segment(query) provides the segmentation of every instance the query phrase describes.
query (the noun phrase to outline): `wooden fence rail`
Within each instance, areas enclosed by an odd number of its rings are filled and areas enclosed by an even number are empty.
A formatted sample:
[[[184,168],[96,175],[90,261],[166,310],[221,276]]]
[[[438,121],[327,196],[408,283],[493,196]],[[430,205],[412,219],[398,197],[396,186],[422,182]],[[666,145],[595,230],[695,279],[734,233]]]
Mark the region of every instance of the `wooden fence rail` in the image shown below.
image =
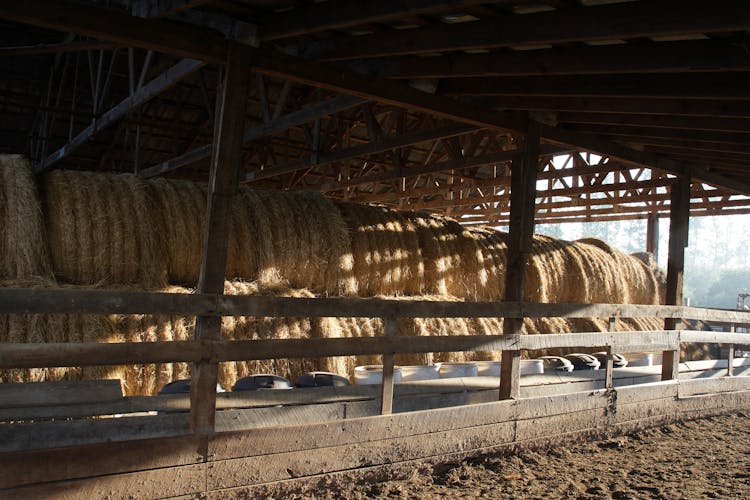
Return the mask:
[[[375,317],[444,318],[467,317],[506,317],[511,318],[568,317],[572,318],[591,317],[641,317],[674,318],[741,324],[750,324],[750,312],[676,306],[621,304],[549,304],[506,302],[455,302],[366,298],[302,298],[208,294],[183,294],[102,290],[35,289],[2,288],[0,292],[0,313],[21,313],[162,314],[196,316],[318,317]]]
[[[378,317],[384,322],[386,334],[380,337],[358,338],[289,339],[234,341],[220,339],[143,343],[0,344],[0,368],[22,368],[188,362],[210,365],[228,361],[377,354],[383,356],[383,380],[381,390],[381,413],[388,414],[392,412],[394,355],[409,353],[471,351],[502,351],[504,360],[519,357],[520,351],[569,347],[584,348],[598,347],[608,353],[606,366],[606,388],[612,388],[612,353],[661,351],[664,355],[663,380],[675,378],[678,370],[680,342],[703,342],[728,344],[731,359],[735,345],[750,345],[750,336],[737,333],[704,332],[676,330],[613,332],[617,317],[650,317],[714,321],[732,324],[750,324],[750,313],[675,306],[602,304],[534,304],[518,302],[443,302],[439,301],[335,298],[298,298],[255,296],[232,296],[217,294],[178,294],[95,290],[0,289],[0,313],[176,314],[210,317],[232,316],[280,317]],[[608,332],[531,335],[491,335],[400,337],[396,335],[396,318],[416,318],[439,317],[503,317],[507,318],[540,317],[608,317],[610,326]],[[520,363],[514,363],[503,371],[499,386],[520,388]],[[519,391],[500,391],[499,398],[519,398]]]

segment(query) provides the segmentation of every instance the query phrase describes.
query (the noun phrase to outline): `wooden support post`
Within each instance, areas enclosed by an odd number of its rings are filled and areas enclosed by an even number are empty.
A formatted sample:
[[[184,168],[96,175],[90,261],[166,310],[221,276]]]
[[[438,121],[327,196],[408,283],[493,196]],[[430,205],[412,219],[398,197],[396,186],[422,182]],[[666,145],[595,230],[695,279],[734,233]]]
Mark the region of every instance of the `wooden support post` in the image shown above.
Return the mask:
[[[735,344],[727,344],[727,376],[731,377],[734,376],[734,366],[733,368],[735,353]],[[736,327],[733,322],[730,326],[730,332],[734,333],[736,331]]]
[[[691,180],[689,171],[679,177],[678,182],[671,186],[670,215],[669,249],[667,270],[666,305],[682,305],[683,296],[684,253],[688,243],[689,216],[690,206],[690,186]],[[678,379],[679,365],[679,345],[676,350],[664,351],[662,363],[662,380]],[[675,330],[680,320],[676,318],[666,318],[665,323],[666,330]]]
[[[381,415],[387,415],[392,413],[394,386],[393,374],[394,372],[394,353],[384,353],[383,355],[381,405]],[[384,332],[384,336],[397,336],[397,321],[395,317],[390,316],[383,318]]]
[[[506,292],[505,301],[524,301],[524,273],[532,248],[534,224],[534,209],[539,157],[539,131],[536,124],[531,123],[527,128],[522,153],[513,158],[511,169],[510,218],[508,240],[508,253],[506,269]],[[520,396],[520,350],[502,352],[500,388],[500,399],[514,399]],[[523,324],[522,318],[505,318],[503,333],[508,335],[521,333]]]
[[[646,251],[652,253],[656,259],[658,254],[659,232],[659,220],[657,212],[653,212],[648,215],[647,224],[646,247]]]
[[[231,204],[237,189],[239,172],[241,165],[241,152],[250,67],[250,52],[246,46],[238,43],[230,43],[225,67],[223,84],[220,90],[216,116],[214,149],[212,158],[203,252],[198,288],[201,293],[223,293],[231,215]],[[190,419],[192,431],[199,434],[211,434],[214,429],[218,364],[209,360],[203,360],[193,365],[191,388],[191,408]],[[199,316],[196,323],[195,338],[199,340],[219,340],[221,336],[221,317]]]
[[[605,378],[605,388],[609,390],[613,388],[613,374],[614,362],[612,348],[610,344],[606,348],[606,353]],[[610,317],[609,319],[608,332],[614,332],[616,327],[616,317]]]

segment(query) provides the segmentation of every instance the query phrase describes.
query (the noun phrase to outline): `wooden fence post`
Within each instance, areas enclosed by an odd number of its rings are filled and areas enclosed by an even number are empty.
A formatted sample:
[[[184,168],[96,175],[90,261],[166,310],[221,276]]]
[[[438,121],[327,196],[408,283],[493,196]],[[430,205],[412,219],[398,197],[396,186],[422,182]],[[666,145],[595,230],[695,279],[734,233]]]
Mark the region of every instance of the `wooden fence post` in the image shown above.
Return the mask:
[[[198,288],[199,293],[223,294],[227,255],[228,237],[230,228],[232,200],[237,190],[239,172],[241,164],[241,153],[250,70],[250,48],[242,44],[230,42],[224,72],[224,79],[215,116],[214,146],[210,170],[210,179],[202,260]],[[190,418],[191,430],[198,434],[211,434],[214,430],[216,402],[216,388],[218,376],[218,363],[207,358],[193,364],[191,378],[191,405]],[[221,316],[198,316],[196,320],[195,340],[215,341],[221,339]]]
[[[612,349],[612,345],[607,345],[606,348],[605,380],[605,388],[609,390],[613,388],[613,374],[614,362]],[[608,330],[610,333],[615,331],[616,323],[616,317],[609,317]]]
[[[381,415],[387,415],[392,413],[394,385],[393,375],[394,371],[394,359],[395,357],[393,353],[384,353],[383,358],[381,395]],[[382,318],[385,336],[397,336],[397,321],[395,317],[390,316]]]
[[[532,250],[537,176],[538,172],[540,140],[538,126],[531,121],[525,134],[522,154],[513,158],[511,168],[511,183],[508,245],[505,283],[506,287],[505,301],[524,302],[524,272]],[[520,350],[504,350],[502,355],[499,399],[514,399],[520,396]],[[506,336],[522,334],[523,318],[509,318],[505,317],[503,332]]]
[[[727,360],[727,376],[734,377],[734,366],[733,368],[735,353],[735,344],[727,344],[728,351]],[[737,328],[733,322],[730,326],[730,332],[735,333]]]
[[[688,243],[689,216],[690,210],[690,187],[691,177],[688,169],[671,188],[670,211],[669,249],[667,272],[666,299],[667,305],[682,305],[683,295],[684,253]],[[676,350],[663,351],[662,362],[662,380],[678,379],[679,369],[679,361],[680,346],[678,345]],[[665,321],[665,330],[675,330],[680,319],[668,318]]]

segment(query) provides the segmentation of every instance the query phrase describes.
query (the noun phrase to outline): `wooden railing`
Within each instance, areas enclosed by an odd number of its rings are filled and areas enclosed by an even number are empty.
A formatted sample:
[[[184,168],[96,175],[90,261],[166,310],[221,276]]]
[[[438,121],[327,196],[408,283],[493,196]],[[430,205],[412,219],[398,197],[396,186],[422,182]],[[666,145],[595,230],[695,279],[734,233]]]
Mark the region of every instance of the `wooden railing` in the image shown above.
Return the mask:
[[[675,330],[549,334],[543,335],[478,335],[435,337],[400,337],[396,335],[396,318],[463,317],[498,317],[513,318],[564,317],[568,318],[597,317],[610,318],[610,331],[617,317],[648,317],[694,319],[734,325],[750,325],[750,313],[675,306],[597,304],[536,304],[526,303],[410,301],[382,299],[324,298],[298,298],[201,294],[173,294],[138,292],[30,289],[0,289],[0,313],[172,314],[177,315],[278,317],[374,317],[383,319],[385,335],[380,337],[258,340],[203,340],[135,343],[0,344],[0,368],[17,368],[183,362],[219,363],[228,361],[377,354],[384,356],[384,374],[382,388],[381,413],[388,414],[392,411],[393,388],[393,358],[394,354],[464,351],[502,351],[516,354],[521,351],[570,347],[605,349],[610,355],[606,367],[605,388],[612,388],[612,353],[653,352],[676,353],[665,358],[673,360],[673,366],[665,367],[662,379],[677,378],[680,342],[701,342],[727,344],[732,360],[734,345],[750,345],[750,335],[728,332],[704,332]],[[519,366],[515,365],[500,378],[501,393],[516,399],[519,395]]]

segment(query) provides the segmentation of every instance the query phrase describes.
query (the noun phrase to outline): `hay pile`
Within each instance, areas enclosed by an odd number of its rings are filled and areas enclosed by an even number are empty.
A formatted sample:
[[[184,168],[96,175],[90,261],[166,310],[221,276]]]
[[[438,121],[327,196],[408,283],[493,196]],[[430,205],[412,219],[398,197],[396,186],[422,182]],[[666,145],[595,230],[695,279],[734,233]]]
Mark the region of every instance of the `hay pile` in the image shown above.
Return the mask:
[[[47,230],[55,274],[63,282],[86,285],[100,284],[115,285],[138,284],[150,289],[167,285],[167,266],[161,226],[154,223],[162,217],[152,191],[145,182],[132,175],[108,175],[60,170],[44,175],[41,179],[41,190]]]
[[[508,234],[486,227],[465,228],[451,218],[421,213],[402,213],[380,207],[332,202],[315,193],[257,191],[241,189],[232,208],[225,293],[232,294],[265,294],[299,297],[329,296],[396,297],[400,300],[503,300]],[[131,176],[57,170],[41,178],[41,214],[32,175],[26,162],[18,157],[0,157],[0,213],[4,234],[1,247],[0,279],[25,279],[0,286],[71,286],[149,289],[188,294],[197,284],[203,245],[207,191],[205,185],[169,179],[144,180]],[[658,287],[652,267],[597,240],[587,239],[570,242],[536,234],[526,272],[526,300],[534,302],[627,303],[657,304]],[[147,342],[191,339],[194,333],[195,319],[161,315],[7,315],[0,318],[0,342]],[[236,317],[222,320],[223,338],[238,340],[285,338],[366,337],[384,334],[379,318],[266,318]],[[4,381],[58,380],[68,378],[121,378],[128,394],[152,394],[169,381],[190,377],[186,362],[154,365],[9,371],[0,375]],[[219,382],[228,389],[239,377],[267,371],[291,378],[311,369],[348,374],[356,364],[381,363],[380,355],[339,358],[222,363]],[[403,336],[491,334],[502,333],[502,319],[415,319],[399,320],[398,333]],[[572,319],[544,318],[524,321],[524,332],[537,333],[607,330],[605,319]],[[435,353],[397,356],[398,364],[423,364],[435,362],[498,359],[499,352]],[[659,329],[662,325],[643,320],[627,320],[622,329]],[[54,284],[52,270],[62,284]]]
[[[52,279],[52,269],[45,234],[41,208],[35,180],[28,161],[20,155],[0,155],[0,234],[0,280],[23,280],[33,278]]]
[[[353,274],[359,296],[392,295],[421,295],[425,289],[425,276],[422,252],[414,225],[399,212],[379,207],[338,202],[337,207],[348,229],[351,247]]]

